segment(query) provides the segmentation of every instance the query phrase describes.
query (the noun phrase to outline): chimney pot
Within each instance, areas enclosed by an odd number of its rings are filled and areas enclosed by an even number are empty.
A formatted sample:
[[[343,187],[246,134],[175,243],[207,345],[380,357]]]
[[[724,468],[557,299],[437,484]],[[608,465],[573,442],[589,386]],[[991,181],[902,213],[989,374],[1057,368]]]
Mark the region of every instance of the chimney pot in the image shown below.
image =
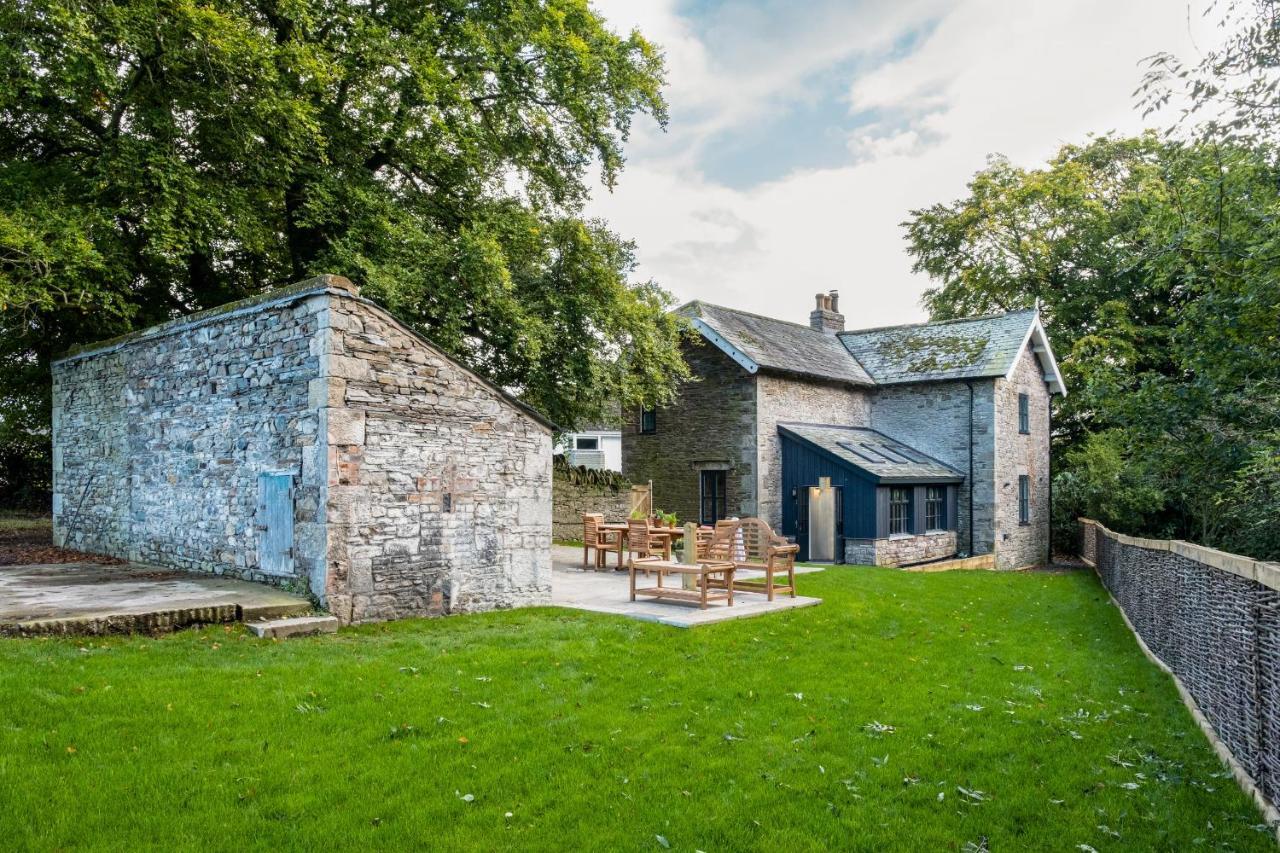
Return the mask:
[[[833,290],[828,293],[817,293],[815,299],[815,310],[810,313],[810,327],[825,334],[833,335],[844,330],[844,317],[838,311],[838,292]]]

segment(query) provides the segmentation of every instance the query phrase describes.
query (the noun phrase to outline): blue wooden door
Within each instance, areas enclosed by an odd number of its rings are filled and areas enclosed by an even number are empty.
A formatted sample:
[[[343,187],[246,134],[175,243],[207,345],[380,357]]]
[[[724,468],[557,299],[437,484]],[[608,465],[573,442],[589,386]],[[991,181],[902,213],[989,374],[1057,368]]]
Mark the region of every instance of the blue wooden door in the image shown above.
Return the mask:
[[[265,473],[258,476],[259,491],[257,515],[258,547],[260,570],[266,574],[275,575],[292,575],[294,571],[293,544],[293,530],[294,514],[292,488],[292,475],[285,473]]]

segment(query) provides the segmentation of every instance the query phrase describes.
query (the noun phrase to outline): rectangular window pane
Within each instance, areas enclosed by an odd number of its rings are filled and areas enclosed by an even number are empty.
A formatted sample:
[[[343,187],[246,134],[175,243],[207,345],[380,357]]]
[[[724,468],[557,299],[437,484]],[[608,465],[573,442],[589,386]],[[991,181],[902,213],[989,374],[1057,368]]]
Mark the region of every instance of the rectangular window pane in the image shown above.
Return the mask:
[[[925,509],[927,530],[941,530],[946,528],[945,503],[945,488],[936,486],[931,486],[926,489],[926,500]]]
[[[1029,434],[1030,430],[1029,419],[1029,399],[1027,394],[1019,394],[1018,400],[1019,408],[1019,432],[1025,434]]]
[[[599,441],[597,437],[578,437],[576,440],[576,449],[583,450],[597,450],[599,445]]]
[[[640,432],[644,434],[652,434],[656,432],[656,410],[650,409],[642,409],[640,421]]]
[[[712,525],[717,521],[727,517],[726,471],[721,470],[702,471],[700,475],[700,516],[699,523],[706,525]]]
[[[1029,475],[1019,475],[1019,523],[1026,524],[1030,522],[1030,509],[1029,505],[1030,495]]]
[[[910,533],[911,491],[905,488],[894,487],[890,489],[889,510],[889,533],[893,535]]]

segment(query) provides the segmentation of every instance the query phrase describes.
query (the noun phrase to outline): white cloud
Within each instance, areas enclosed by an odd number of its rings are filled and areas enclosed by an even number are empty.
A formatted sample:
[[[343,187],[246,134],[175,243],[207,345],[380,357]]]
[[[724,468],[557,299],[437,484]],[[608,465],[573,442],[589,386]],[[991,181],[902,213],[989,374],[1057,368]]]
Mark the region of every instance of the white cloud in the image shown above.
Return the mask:
[[[1072,3],[981,0],[855,5],[836,3],[783,7],[728,5],[720,15],[695,21],[679,16],[674,0],[637,3],[616,0],[596,4],[619,30],[637,26],[668,53],[672,120],[667,134],[641,128],[628,150],[629,162],[614,193],[599,190],[590,210],[639,243],[640,274],[657,280],[682,299],[700,298],[803,322],[814,292],[839,287],[850,325],[875,325],[923,318],[918,299],[928,281],[911,273],[900,226],[911,208],[954,199],[992,151],[1031,166],[1052,155],[1062,143],[1082,141],[1088,132],[1134,132],[1144,125],[1131,95],[1141,75],[1139,60],[1162,49],[1190,56],[1192,35],[1206,40],[1212,23],[1168,0],[1078,0]],[[843,101],[831,104],[832,127],[848,127],[851,117],[870,116],[848,132],[848,161],[834,168],[796,168],[769,182],[733,187],[707,177],[724,139],[748,139],[792,105],[813,97],[814,80],[845,72]],[[1169,112],[1146,122],[1161,127],[1173,119]]]

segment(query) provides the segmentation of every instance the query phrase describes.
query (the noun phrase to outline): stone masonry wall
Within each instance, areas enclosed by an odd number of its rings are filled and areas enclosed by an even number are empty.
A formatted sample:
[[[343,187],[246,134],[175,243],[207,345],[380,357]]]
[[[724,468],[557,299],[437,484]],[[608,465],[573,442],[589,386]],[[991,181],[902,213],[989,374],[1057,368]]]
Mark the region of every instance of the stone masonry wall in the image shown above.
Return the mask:
[[[777,531],[781,528],[782,497],[781,443],[777,430],[778,423],[795,422],[844,426],[868,426],[870,422],[870,397],[866,390],[847,386],[761,374],[757,379],[757,396],[758,406],[757,435],[759,482],[759,516]]]
[[[582,516],[588,513],[603,513],[607,521],[626,521],[630,511],[630,493],[627,487],[615,489],[610,486],[571,482],[567,477],[556,473],[553,478],[553,511],[552,534],[554,538],[562,540],[581,540],[583,535]]]
[[[305,460],[316,453],[318,419],[308,400],[309,383],[320,371],[320,347],[327,296],[315,294],[264,307],[207,312],[57,361],[53,364],[54,541],[70,548],[164,566],[210,572],[306,589],[312,574],[323,568],[323,530],[319,517],[323,482]],[[258,475],[269,471],[293,474],[295,536],[292,575],[265,575],[259,566],[257,521]]]
[[[995,391],[996,490],[995,513],[997,568],[1009,569],[1041,564],[1046,561],[1050,535],[1049,506],[1049,463],[1050,394],[1043,378],[1043,371],[1036,356],[1028,347],[1023,353],[1009,380],[997,379]],[[1018,475],[1030,476],[1030,524],[1019,524]],[[1018,428],[1018,393],[1028,393],[1030,435],[1020,434]]]
[[[356,299],[341,298],[332,305],[327,420],[329,443],[329,607],[346,622],[359,622],[413,615],[429,615],[548,603],[551,583],[552,458],[550,430],[380,311]]]
[[[957,547],[957,534],[952,530],[915,535],[890,537],[877,539],[845,539],[845,562],[858,565],[889,566],[908,566],[953,556]]]
[[[673,405],[656,411],[656,433],[649,435],[639,433],[639,411],[623,411],[623,474],[634,483],[654,482],[654,506],[677,515],[681,522],[699,519],[700,471],[704,469],[726,470],[727,514],[745,517],[756,515],[755,378],[711,344],[685,345],[684,356],[697,380],[683,384]]]
[[[968,477],[969,455],[969,390],[964,382],[934,382],[879,387],[872,397],[871,426],[883,433],[942,461]],[[973,498],[977,509],[974,515],[974,543],[969,544],[969,483],[961,483],[957,490],[958,550],[972,554],[992,553],[996,539],[994,510],[995,492],[995,380],[973,380],[973,432],[974,454]]]

